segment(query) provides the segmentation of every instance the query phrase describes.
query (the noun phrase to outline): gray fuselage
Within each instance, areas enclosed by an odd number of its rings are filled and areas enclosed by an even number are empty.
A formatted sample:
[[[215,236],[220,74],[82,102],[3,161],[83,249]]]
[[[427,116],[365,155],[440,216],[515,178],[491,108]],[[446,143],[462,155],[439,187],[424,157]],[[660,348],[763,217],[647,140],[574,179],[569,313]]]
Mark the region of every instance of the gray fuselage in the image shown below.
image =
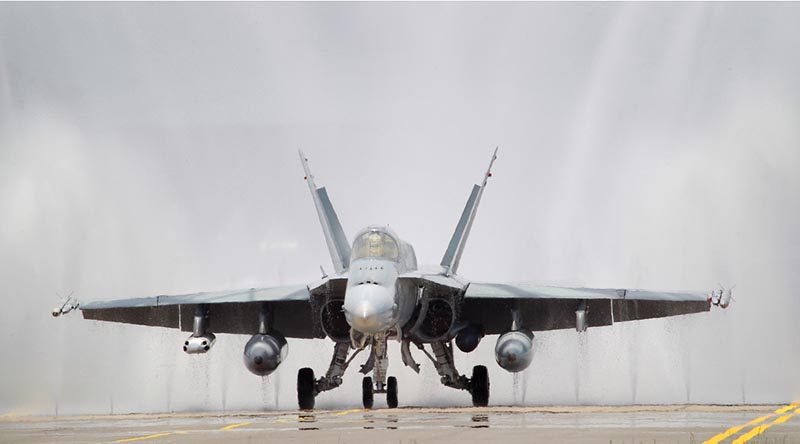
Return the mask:
[[[354,243],[348,271],[348,280],[343,308],[346,320],[353,329],[361,333],[369,335],[381,333],[396,328],[402,328],[412,315],[416,304],[416,294],[413,287],[400,284],[399,277],[404,273],[416,270],[416,258],[412,247],[398,238],[388,227],[371,226],[359,232]]]

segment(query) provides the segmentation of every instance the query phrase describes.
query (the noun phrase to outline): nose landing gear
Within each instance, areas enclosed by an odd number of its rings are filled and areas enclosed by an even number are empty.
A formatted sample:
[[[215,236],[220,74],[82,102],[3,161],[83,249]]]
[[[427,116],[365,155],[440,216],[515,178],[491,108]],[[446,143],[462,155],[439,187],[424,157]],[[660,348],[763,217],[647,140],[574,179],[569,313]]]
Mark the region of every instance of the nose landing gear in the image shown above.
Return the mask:
[[[379,382],[375,388],[372,377],[364,377],[362,381],[362,402],[365,409],[372,409],[374,404],[374,393],[385,393],[388,407],[391,408],[397,408],[398,404],[398,387],[396,377],[391,376],[387,378],[387,382],[385,386],[382,386]]]
[[[390,376],[387,381],[386,394],[387,404],[389,408],[396,408],[398,405],[398,399],[397,380],[394,376]]]
[[[348,341],[335,344],[334,354],[327,372],[324,377],[315,380],[314,371],[310,368],[302,368],[298,371],[297,380],[297,386],[298,406],[300,410],[312,410],[315,405],[315,398],[319,393],[339,387],[342,383],[342,376],[352,360],[364,348],[357,348],[348,359],[349,350],[351,345]],[[370,356],[360,371],[365,374],[372,372],[372,376],[364,377],[362,381],[362,402],[365,409],[373,409],[375,393],[386,394],[388,408],[396,408],[398,404],[398,385],[396,377],[391,376],[387,378],[388,361],[386,346],[387,339],[385,335],[374,335],[372,339]]]
[[[362,381],[362,402],[365,409],[372,409],[374,400],[373,382],[371,377],[364,377]]]

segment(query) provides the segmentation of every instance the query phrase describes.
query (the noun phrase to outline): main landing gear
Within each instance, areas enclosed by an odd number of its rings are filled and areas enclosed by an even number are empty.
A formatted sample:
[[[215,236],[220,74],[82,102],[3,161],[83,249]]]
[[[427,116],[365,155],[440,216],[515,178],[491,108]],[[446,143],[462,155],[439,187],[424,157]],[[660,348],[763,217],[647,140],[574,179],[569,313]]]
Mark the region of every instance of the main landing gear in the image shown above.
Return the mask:
[[[481,365],[474,366],[471,379],[459,374],[454,364],[452,344],[448,341],[439,341],[431,343],[433,356],[426,351],[423,347],[419,346],[434,364],[441,378],[442,384],[449,387],[462,390],[466,390],[471,394],[473,405],[477,407],[484,407],[488,405],[490,389],[490,385],[487,368]]]
[[[352,360],[362,349],[357,349],[348,360],[347,356],[349,355],[350,344],[346,342],[340,342],[335,345],[334,350],[334,354],[325,376],[315,379],[314,371],[310,368],[302,368],[298,371],[297,380],[297,385],[298,407],[302,410],[310,410],[314,408],[315,402],[315,397],[321,392],[334,389],[341,385],[342,381],[342,377],[349,364]]]
[[[298,371],[297,384],[298,407],[302,410],[314,409],[315,398],[319,393],[339,387],[342,382],[342,376],[354,357],[369,345],[371,349],[370,355],[365,364],[361,366],[360,372],[366,375],[371,372],[373,376],[365,376],[362,381],[362,402],[365,409],[374,408],[374,394],[385,394],[388,408],[398,407],[398,380],[392,376],[387,377],[388,362],[386,348],[387,337],[376,335],[361,342],[349,358],[350,342],[336,343],[330,366],[324,377],[316,379],[313,370],[309,368],[303,368]],[[484,407],[488,405],[490,390],[490,383],[487,368],[481,365],[474,366],[471,377],[459,374],[454,364],[452,344],[449,340],[430,343],[433,354],[429,353],[421,344],[416,344],[431,360],[440,376],[442,384],[448,387],[467,391],[471,394],[473,405],[477,407]],[[420,368],[413,360],[408,349],[408,342],[403,342],[404,363],[418,372]]]
[[[309,410],[314,409],[316,392],[313,368],[302,368],[298,371],[297,384],[298,405],[300,410]]]
[[[477,407],[484,407],[488,405],[489,395],[489,381],[487,367],[480,365],[473,367],[472,377],[469,381],[469,388],[472,398],[473,405]]]

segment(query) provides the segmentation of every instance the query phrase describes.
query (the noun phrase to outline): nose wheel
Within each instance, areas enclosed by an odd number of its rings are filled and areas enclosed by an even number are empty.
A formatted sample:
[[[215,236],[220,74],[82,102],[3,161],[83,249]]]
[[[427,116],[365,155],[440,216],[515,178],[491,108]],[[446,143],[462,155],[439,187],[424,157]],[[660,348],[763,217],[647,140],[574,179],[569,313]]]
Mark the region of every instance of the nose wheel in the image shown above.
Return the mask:
[[[377,390],[373,384],[373,377],[364,377],[362,381],[362,401],[365,409],[372,409],[374,404],[374,393],[385,393],[387,404],[389,408],[398,408],[398,386],[396,377],[391,376],[387,378],[387,382],[384,388],[378,387]]]
[[[387,404],[389,408],[396,408],[398,405],[398,399],[397,378],[393,377],[388,377],[387,381],[386,394]]]
[[[373,388],[373,383],[371,377],[364,377],[362,381],[362,399],[363,405],[365,409],[372,409],[374,401]]]

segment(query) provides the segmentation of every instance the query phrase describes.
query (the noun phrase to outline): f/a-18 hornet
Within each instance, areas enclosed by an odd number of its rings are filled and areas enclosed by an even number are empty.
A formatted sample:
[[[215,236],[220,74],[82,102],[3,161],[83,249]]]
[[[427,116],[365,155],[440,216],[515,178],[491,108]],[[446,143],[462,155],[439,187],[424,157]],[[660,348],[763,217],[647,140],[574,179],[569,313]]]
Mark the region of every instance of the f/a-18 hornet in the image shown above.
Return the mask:
[[[81,304],[70,298],[52,312],[55,317],[79,307],[86,319],[171,328],[192,332],[181,346],[187,354],[207,353],[216,341],[215,333],[252,334],[243,351],[244,364],[254,375],[268,376],[286,359],[288,348],[286,338],[330,338],[334,343],[332,360],[325,374],[317,379],[312,368],[301,368],[297,375],[297,393],[299,409],[313,409],[317,395],[341,386],[346,369],[358,353],[369,349],[368,358],[359,371],[364,374],[362,386],[363,407],[372,408],[375,393],[385,394],[389,408],[398,407],[398,379],[388,375],[387,340],[399,340],[403,363],[419,373],[419,366],[410,352],[412,344],[431,360],[445,386],[470,392],[474,406],[488,405],[490,384],[486,366],[474,366],[470,377],[462,374],[455,368],[453,342],[464,354],[474,351],[484,335],[499,335],[494,350],[496,363],[507,372],[521,372],[532,363],[534,332],[573,328],[582,333],[590,327],[608,326],[620,322],[709,311],[711,305],[728,306],[731,291],[718,290],[708,294],[616,289],[566,288],[523,283],[472,283],[457,275],[458,267],[497,153],[496,148],[480,185],[474,185],[439,265],[430,269],[418,268],[414,248],[386,226],[372,224],[356,233],[354,242],[350,245],[325,188],[317,187],[304,154],[300,151],[302,165],[336,273],[304,286],[300,285],[104,301]]]

